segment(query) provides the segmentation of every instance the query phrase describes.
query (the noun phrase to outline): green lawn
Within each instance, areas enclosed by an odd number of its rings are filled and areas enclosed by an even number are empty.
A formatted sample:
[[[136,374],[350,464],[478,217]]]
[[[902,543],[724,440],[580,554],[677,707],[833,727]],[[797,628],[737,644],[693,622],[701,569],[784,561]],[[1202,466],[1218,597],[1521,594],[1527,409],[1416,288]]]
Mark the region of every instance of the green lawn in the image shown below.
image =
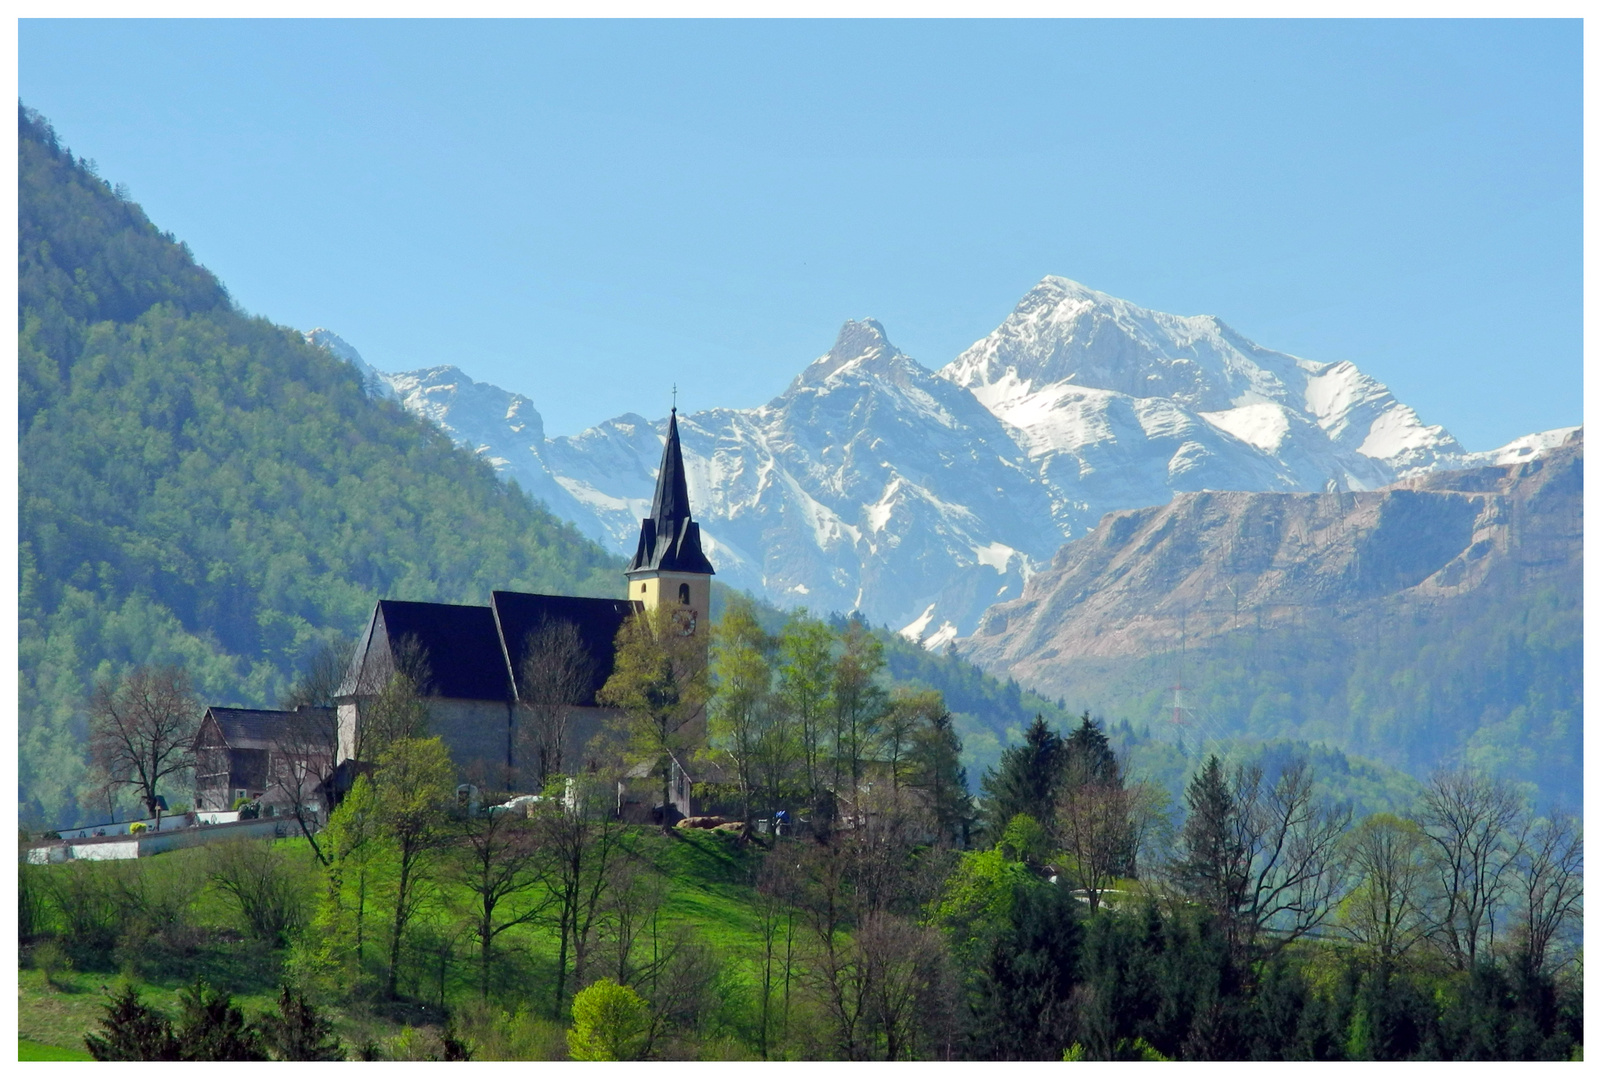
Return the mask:
[[[19,1061],[81,1061],[94,1060],[86,1051],[69,1049],[39,1042],[25,1038],[19,1038]]]

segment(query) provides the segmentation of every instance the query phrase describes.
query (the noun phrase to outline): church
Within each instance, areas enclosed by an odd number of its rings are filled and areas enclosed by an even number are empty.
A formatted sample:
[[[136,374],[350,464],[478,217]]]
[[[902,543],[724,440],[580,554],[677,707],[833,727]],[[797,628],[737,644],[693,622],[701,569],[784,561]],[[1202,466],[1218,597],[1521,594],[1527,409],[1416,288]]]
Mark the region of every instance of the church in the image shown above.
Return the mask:
[[[617,632],[631,615],[668,606],[681,633],[698,638],[704,650],[709,639],[712,566],[702,549],[699,527],[691,515],[675,411],[671,415],[650,515],[642,521],[636,552],[625,573],[628,594],[624,600],[493,591],[485,607],[383,599],[377,602],[336,695],[338,741],[336,753],[337,773],[348,777],[363,766],[363,723],[393,672],[413,673],[427,709],[429,733],[441,737],[461,772],[516,791],[528,783],[529,767],[519,735],[520,707],[534,689],[520,684],[531,637],[542,624],[567,622],[574,627],[588,659],[589,679],[570,703],[568,760],[574,761],[612,713],[595,699],[612,672]],[[680,815],[690,814],[687,775],[672,799]]]

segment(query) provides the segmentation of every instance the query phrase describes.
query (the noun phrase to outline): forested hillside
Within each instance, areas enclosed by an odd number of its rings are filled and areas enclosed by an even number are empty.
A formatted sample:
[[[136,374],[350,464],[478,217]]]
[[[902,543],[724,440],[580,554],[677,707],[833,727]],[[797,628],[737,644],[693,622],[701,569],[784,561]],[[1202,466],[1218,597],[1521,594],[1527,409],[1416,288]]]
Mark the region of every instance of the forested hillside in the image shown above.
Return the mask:
[[[67,150],[44,119],[24,108],[19,116],[19,809],[24,820],[49,825],[77,817],[86,788],[84,704],[94,679],[142,662],[186,665],[206,701],[222,704],[270,705],[323,640],[356,631],[378,596],[481,604],[492,588],[611,595],[620,589],[619,563],[426,423],[363,395],[356,372],[291,330],[243,313],[185,247]]]

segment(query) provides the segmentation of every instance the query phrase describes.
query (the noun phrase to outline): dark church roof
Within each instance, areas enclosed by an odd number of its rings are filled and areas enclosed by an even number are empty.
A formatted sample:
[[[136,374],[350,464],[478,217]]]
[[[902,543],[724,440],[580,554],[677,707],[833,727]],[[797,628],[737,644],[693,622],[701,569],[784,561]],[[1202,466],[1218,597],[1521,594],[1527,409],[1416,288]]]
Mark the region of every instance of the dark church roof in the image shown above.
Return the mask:
[[[372,693],[408,637],[422,650],[427,672],[424,696],[501,702],[516,700],[515,672],[521,669],[526,641],[545,619],[574,623],[592,662],[592,684],[576,705],[595,705],[594,696],[612,672],[616,634],[626,618],[642,607],[635,601],[493,591],[490,607],[380,600],[336,696],[343,698]]]
[[[643,606],[634,601],[521,593],[497,591],[492,593],[491,601],[515,689],[529,636],[545,621],[573,623],[591,662],[591,683],[582,698],[572,704],[587,706],[595,705],[595,695],[612,672],[616,635],[626,618]]]
[[[375,637],[380,622],[392,652],[410,637],[423,651],[428,671],[425,693],[429,696],[492,701],[511,700],[511,685],[495,617],[488,607],[388,600],[380,600],[375,615]]]
[[[627,572],[651,570],[706,574],[714,574],[714,569],[702,550],[698,525],[691,518],[686,478],[674,408],[671,414],[650,517],[643,519],[636,553]]]
[[[258,710],[211,706],[205,714],[215,723],[225,746],[234,749],[270,749],[284,736],[288,720],[296,714],[292,711]],[[330,712],[332,710],[303,707],[302,711]],[[203,719],[201,731],[197,733],[197,746],[206,726]]]

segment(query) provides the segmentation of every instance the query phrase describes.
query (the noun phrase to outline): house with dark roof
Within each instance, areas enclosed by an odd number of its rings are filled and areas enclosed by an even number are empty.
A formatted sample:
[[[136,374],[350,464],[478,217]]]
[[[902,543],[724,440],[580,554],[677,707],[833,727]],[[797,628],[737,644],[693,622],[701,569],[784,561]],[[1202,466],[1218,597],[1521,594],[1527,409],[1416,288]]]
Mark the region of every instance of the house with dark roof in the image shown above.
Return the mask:
[[[462,773],[512,788],[524,781],[518,707],[537,689],[520,685],[532,636],[545,623],[571,623],[589,661],[589,681],[574,694],[569,713],[570,751],[575,757],[604,725],[609,711],[598,704],[595,697],[612,672],[618,631],[632,614],[669,606],[681,633],[707,639],[712,566],[702,550],[699,527],[691,515],[675,411],[671,415],[650,516],[643,520],[636,554],[625,572],[626,598],[608,599],[494,591],[485,607],[384,599],[377,603],[336,696],[338,719],[337,763],[363,760],[363,719],[396,671],[411,676],[426,704],[430,732],[441,737]],[[680,813],[691,813],[687,794]]]
[[[264,813],[293,813],[296,802],[320,813],[325,798],[318,785],[332,770],[331,748],[317,735],[333,726],[332,709],[303,706],[291,711],[212,707],[206,709],[192,745],[195,761],[195,810],[200,811],[228,811],[242,798],[261,803]]]

